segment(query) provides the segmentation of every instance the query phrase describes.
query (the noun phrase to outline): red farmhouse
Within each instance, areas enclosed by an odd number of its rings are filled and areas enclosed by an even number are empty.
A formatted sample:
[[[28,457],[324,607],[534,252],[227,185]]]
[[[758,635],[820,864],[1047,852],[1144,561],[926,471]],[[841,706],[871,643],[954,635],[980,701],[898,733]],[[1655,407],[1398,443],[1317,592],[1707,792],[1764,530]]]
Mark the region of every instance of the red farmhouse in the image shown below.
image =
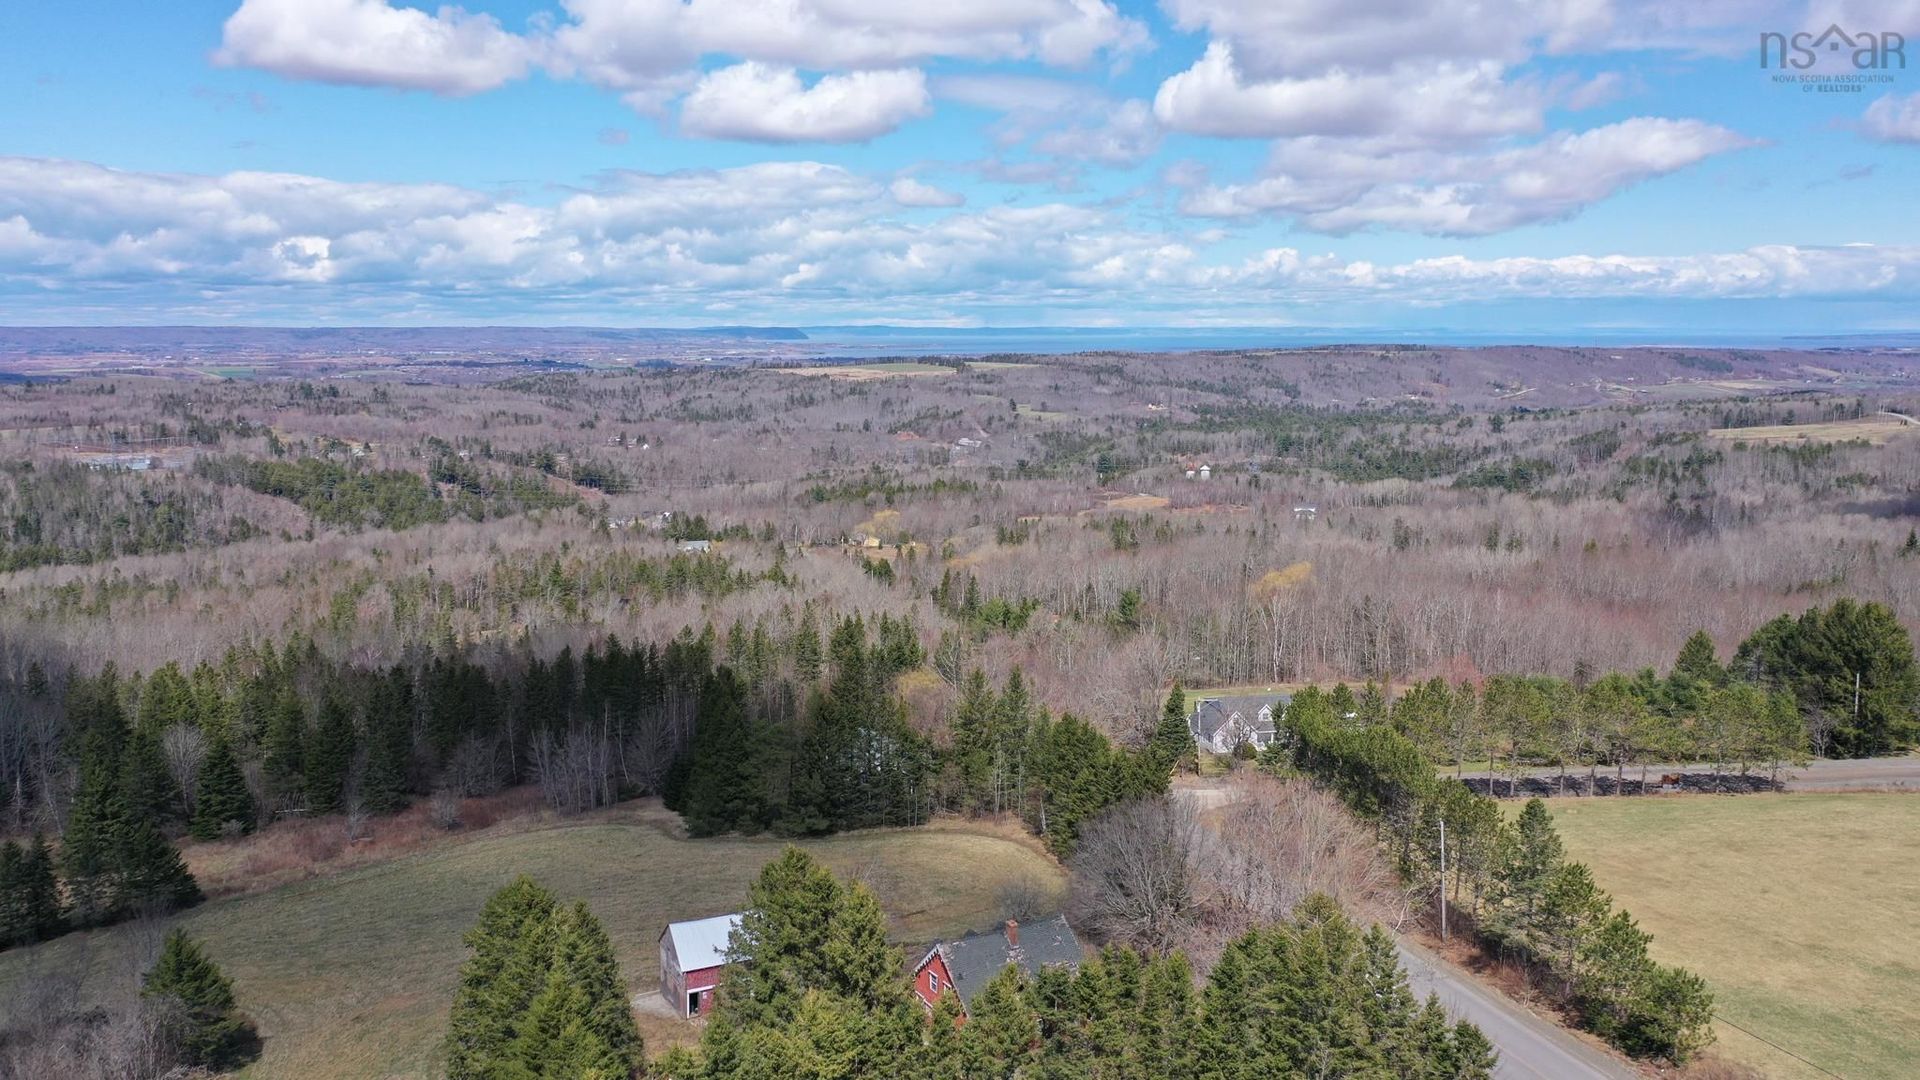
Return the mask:
[[[964,1015],[974,995],[1010,964],[1019,967],[1029,978],[1046,967],[1061,966],[1076,970],[1082,958],[1082,947],[1065,917],[1056,915],[1024,927],[1010,919],[1001,931],[969,935],[953,941],[933,944],[914,968],[914,993],[929,1010],[943,993],[950,991],[958,995]]]

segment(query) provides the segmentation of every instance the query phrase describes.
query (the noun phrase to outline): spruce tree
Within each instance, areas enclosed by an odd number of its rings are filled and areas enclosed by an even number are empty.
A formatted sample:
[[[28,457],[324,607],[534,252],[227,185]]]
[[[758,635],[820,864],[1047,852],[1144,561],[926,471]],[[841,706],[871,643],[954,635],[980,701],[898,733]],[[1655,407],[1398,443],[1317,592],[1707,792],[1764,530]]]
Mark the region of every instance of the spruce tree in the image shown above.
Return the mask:
[[[770,823],[773,810],[764,762],[763,739],[767,737],[750,719],[745,687],[727,666],[717,669],[703,687],[696,718],[683,797],[687,827],[694,836],[708,836],[735,831],[755,834]]]
[[[119,785],[129,813],[134,817],[160,822],[177,819],[181,796],[167,767],[159,734],[142,727],[129,735],[123,751]]]
[[[583,902],[555,911],[545,932],[550,935],[548,968],[538,992],[527,1005],[508,1053],[528,1077],[629,1077],[644,1060],[644,1051],[608,936]]]
[[[369,812],[380,814],[395,813],[405,808],[409,800],[413,715],[412,683],[404,670],[396,665],[378,686],[367,711],[366,724],[368,756],[361,791],[362,802]],[[571,680],[571,654],[562,653],[568,661],[567,672]]]
[[[299,698],[290,687],[283,687],[272,699],[268,716],[263,765],[272,790],[279,795],[298,794],[304,765],[305,717]]]
[[[150,820],[132,820],[123,825],[116,849],[120,891],[117,913],[130,913],[139,909],[170,910],[198,903],[203,897],[178,850]]]
[[[216,1067],[225,1061],[245,1023],[237,1013],[232,983],[183,930],[175,929],[168,933],[155,966],[144,975],[142,997],[164,1004],[190,1064]]]
[[[309,732],[303,751],[305,771],[304,778],[309,808],[318,813],[332,813],[345,809],[345,791],[355,749],[355,739],[351,720],[346,707],[330,695],[322,702],[317,723]]]
[[[1170,775],[1185,761],[1195,758],[1195,748],[1188,720],[1185,691],[1180,682],[1176,680],[1165,702],[1159,722],[1152,737],[1153,753]]]
[[[51,855],[42,836],[36,835],[32,844],[24,848],[11,839],[0,845],[0,948],[33,943],[57,935],[62,927],[59,893]]]
[[[66,884],[74,923],[82,927],[105,924],[118,916],[122,901],[121,868],[117,846],[130,821],[120,794],[116,768],[104,749],[93,748],[83,756],[78,789],[71,804],[61,852],[62,874]]]
[[[34,939],[29,932],[30,921],[27,912],[24,866],[25,854],[17,843],[10,839],[0,844],[0,949],[27,943]]]
[[[547,942],[543,933],[558,905],[553,895],[524,874],[489,898],[475,926],[462,939],[473,954],[462,967],[451,1013],[447,1043],[449,1077],[453,1080],[481,1080],[501,1075],[508,1065],[521,1018],[539,988],[547,964],[533,953]]]
[[[216,840],[231,831],[246,833],[253,831],[255,821],[255,808],[238,761],[227,739],[215,738],[204,763],[198,784],[195,811],[190,828],[192,837],[205,841]]]

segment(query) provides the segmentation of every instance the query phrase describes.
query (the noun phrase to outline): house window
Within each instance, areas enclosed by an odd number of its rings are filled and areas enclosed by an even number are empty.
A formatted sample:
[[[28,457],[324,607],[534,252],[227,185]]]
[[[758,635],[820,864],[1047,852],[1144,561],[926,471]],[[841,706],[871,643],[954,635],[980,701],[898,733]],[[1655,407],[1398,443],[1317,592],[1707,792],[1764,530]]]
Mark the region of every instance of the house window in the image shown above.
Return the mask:
[[[929,982],[930,992],[937,997],[941,991],[941,984],[940,977],[937,971],[929,970]]]

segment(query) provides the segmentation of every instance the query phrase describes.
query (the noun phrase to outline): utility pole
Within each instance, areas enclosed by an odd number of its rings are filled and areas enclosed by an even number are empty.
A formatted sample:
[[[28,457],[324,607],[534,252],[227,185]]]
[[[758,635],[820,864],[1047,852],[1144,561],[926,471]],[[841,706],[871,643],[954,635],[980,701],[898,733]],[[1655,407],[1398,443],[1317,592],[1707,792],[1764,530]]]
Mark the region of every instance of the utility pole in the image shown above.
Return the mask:
[[[1446,834],[1444,817],[1439,820],[1439,863],[1440,923],[1443,942],[1448,941],[1446,858]]]
[[[1859,709],[1861,682],[1861,673],[1856,670],[1854,681],[1853,710],[1853,718],[1857,726],[1859,716]]]

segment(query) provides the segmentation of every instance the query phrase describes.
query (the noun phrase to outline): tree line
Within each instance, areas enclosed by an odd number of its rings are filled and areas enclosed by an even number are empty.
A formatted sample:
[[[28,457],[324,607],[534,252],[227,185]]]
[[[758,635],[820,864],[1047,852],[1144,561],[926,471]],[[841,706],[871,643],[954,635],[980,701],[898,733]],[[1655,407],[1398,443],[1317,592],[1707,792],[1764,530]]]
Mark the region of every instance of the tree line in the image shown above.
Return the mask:
[[[1685,1061],[1710,1042],[1713,996],[1703,980],[1688,971],[1654,962],[1647,951],[1650,937],[1595,884],[1587,867],[1566,860],[1544,804],[1532,799],[1516,822],[1508,823],[1493,800],[1435,772],[1434,764],[1413,741],[1387,725],[1354,726],[1326,709],[1288,710],[1286,737],[1268,749],[1262,764],[1272,771],[1304,773],[1341,796],[1356,813],[1377,823],[1383,843],[1418,895],[1445,899],[1491,949],[1520,958],[1598,1034],[1629,1053]],[[1442,827],[1446,838],[1446,863],[1440,861]]]

